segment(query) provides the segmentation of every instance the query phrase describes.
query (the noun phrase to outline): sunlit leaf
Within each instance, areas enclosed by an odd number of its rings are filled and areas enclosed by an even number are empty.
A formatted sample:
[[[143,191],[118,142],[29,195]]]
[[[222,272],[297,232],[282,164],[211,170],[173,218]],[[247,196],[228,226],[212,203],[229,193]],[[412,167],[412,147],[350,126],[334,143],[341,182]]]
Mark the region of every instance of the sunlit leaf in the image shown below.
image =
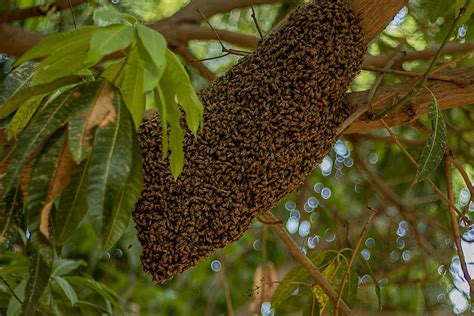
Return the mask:
[[[51,55],[40,63],[37,67],[33,81],[33,84],[38,85],[48,83],[64,77],[78,75],[82,70],[95,64],[95,62],[87,62],[88,55],[86,50],[76,51],[72,54],[61,56]]]
[[[438,106],[437,100],[433,93],[429,92],[432,94],[432,100],[429,106],[429,115],[432,125],[433,131],[424,147],[418,162],[420,163],[417,172],[415,182],[419,182],[430,176],[430,174],[434,172],[444,157],[444,153],[446,148],[447,142],[446,124]]]
[[[125,49],[135,40],[135,33],[134,26],[119,24],[115,24],[104,27],[100,27],[92,33],[90,47],[88,54],[88,61],[94,64],[101,60],[105,56],[111,53]]]
[[[322,314],[325,308],[329,301],[329,298],[322,288],[318,285],[317,284],[312,287],[312,291],[314,296],[317,300],[319,305],[319,314]],[[330,283],[332,282],[338,271],[339,267],[337,260],[333,260],[331,263],[326,266],[322,272],[322,274],[326,280]]]
[[[116,199],[119,197],[124,185],[129,177],[132,164],[132,137],[133,123],[127,110],[120,96],[116,93],[114,97],[114,105],[117,113],[116,122],[105,127],[96,129],[92,154],[89,170],[88,191],[88,207],[92,220],[93,225],[100,237],[106,237],[101,235],[106,229],[105,225],[109,225],[109,216],[113,213],[116,206]],[[103,239],[102,246],[105,246]]]
[[[16,64],[20,64],[26,61],[36,58],[51,55],[59,56],[59,54],[66,55],[71,55],[71,53],[87,50],[89,47],[90,40],[92,33],[98,28],[93,26],[87,26],[79,29],[67,32],[64,32],[48,36],[41,40],[38,44],[33,47],[17,60]]]
[[[162,155],[163,159],[167,157],[169,148],[168,145],[168,121],[167,108],[165,103],[166,101],[162,92],[161,87],[157,87],[154,91],[153,106],[159,109],[159,113],[161,130],[162,150]]]

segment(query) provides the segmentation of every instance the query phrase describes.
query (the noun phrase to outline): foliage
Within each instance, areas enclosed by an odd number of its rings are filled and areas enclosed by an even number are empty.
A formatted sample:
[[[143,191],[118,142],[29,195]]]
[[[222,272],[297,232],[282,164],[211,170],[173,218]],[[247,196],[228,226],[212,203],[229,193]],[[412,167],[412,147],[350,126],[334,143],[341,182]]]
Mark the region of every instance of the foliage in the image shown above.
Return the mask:
[[[243,238],[166,285],[156,285],[142,272],[139,259],[141,250],[129,217],[142,189],[141,153],[135,135],[146,111],[154,108],[159,111],[162,129],[163,159],[167,159],[173,176],[178,177],[184,165],[183,139],[186,129],[197,136],[203,123],[203,108],[193,87],[207,84],[190,64],[183,66],[179,58],[169,49],[163,36],[141,21],[155,21],[173,14],[187,1],[122,1],[114,5],[106,1],[94,1],[75,8],[75,22],[69,9],[15,23],[23,29],[51,33],[17,60],[0,54],[0,126],[2,130],[0,152],[0,314],[13,315],[51,314],[56,315],[193,315],[226,313],[229,293],[236,313],[315,315],[334,312],[335,306],[300,264],[292,261],[287,251],[263,223],[257,222]],[[430,179],[444,192],[447,183],[439,166],[447,149],[452,152],[472,181],[474,177],[472,131],[474,110],[472,105],[441,111],[438,102],[437,91],[433,89],[429,113],[418,122],[417,127],[403,126],[392,129],[400,141],[417,160],[419,167],[413,166],[384,130],[350,136],[337,142],[332,151],[308,178],[303,186],[285,198],[273,211],[282,218],[287,231],[338,293],[369,205],[381,210],[362,240],[362,247],[350,268],[342,299],[355,310],[414,314],[426,311],[461,313],[469,308],[467,286],[454,250],[447,206],[425,179]],[[420,51],[443,42],[455,18],[467,1],[418,0],[409,2],[384,32],[369,44],[369,53],[373,55],[392,54],[395,50]],[[243,8],[211,17],[210,23],[221,30],[256,34],[250,8]],[[263,260],[272,261],[277,268],[279,281],[272,296],[260,299],[253,279]],[[293,8],[292,4],[255,6],[256,15],[262,29],[268,31]],[[462,175],[454,172],[455,204],[470,222],[473,218],[474,204]],[[474,40],[474,7],[471,1],[449,41],[461,43]],[[221,55],[221,45],[216,41],[191,41],[188,49],[199,59]],[[351,91],[370,90],[378,75],[364,71],[354,81]],[[203,62],[218,75],[224,72],[239,58],[230,56]],[[40,1],[13,0],[0,2],[0,12],[45,3]],[[402,64],[401,70],[424,72],[431,61],[421,59]],[[472,232],[467,224],[460,226],[465,253],[472,253]],[[387,73],[380,86],[387,86],[408,79]],[[474,58],[470,55],[451,67],[472,66]],[[448,62],[459,55],[453,54],[443,56],[441,62]],[[467,255],[470,275],[473,258]],[[249,311],[252,302],[257,308]]]

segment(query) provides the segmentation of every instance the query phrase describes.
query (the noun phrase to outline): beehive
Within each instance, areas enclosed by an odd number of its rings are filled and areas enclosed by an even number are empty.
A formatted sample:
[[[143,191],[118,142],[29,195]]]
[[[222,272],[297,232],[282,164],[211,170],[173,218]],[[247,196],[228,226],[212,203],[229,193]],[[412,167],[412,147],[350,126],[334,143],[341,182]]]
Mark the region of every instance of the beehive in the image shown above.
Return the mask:
[[[133,215],[143,252],[141,258],[144,270],[152,274],[154,281],[164,281],[196,264],[199,260],[208,256],[214,251],[240,238],[257,215],[275,206],[284,196],[298,187],[333,145],[337,128],[350,113],[342,101],[344,94],[355,75],[359,72],[365,51],[362,31],[356,14],[341,1],[326,1],[299,6],[282,24],[263,40],[252,54],[243,58],[225,74],[199,93],[205,107],[203,131],[195,138],[188,132],[185,138],[185,166],[176,183],[170,173],[168,162],[161,160],[161,128],[156,117],[148,117],[141,126],[139,135],[144,161],[145,186]]]

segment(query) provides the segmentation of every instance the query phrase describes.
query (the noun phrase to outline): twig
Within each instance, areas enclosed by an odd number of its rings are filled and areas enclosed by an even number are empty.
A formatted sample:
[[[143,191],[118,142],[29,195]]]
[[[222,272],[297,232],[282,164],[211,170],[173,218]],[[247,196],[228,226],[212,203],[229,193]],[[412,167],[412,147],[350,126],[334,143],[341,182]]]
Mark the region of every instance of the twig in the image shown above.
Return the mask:
[[[225,274],[224,261],[224,257],[222,252],[221,250],[219,257],[219,258],[221,262],[221,270],[219,271],[219,275],[221,279],[223,286],[225,297],[226,302],[227,310],[229,316],[233,316],[234,314],[232,300],[229,286],[228,281]]]
[[[197,11],[202,17],[206,22],[211,29],[219,43],[221,47],[222,52],[236,55],[241,56],[245,56],[249,54],[249,52],[240,50],[233,49],[229,49],[225,47],[218,33],[213,27],[206,16],[204,14],[201,10],[197,9]]]
[[[468,175],[460,163],[453,157],[452,156],[452,161],[455,166],[458,170],[462,177],[470,193],[471,197],[471,202],[474,198],[474,187]]]
[[[469,220],[464,216],[462,216],[462,212],[460,212],[454,204],[450,200],[436,185],[430,178],[426,178],[425,181],[426,181],[430,184],[440,197],[458,213],[462,218],[462,220],[469,224]],[[412,163],[414,165],[418,168],[419,166],[415,159],[411,156],[405,148],[400,142],[396,136],[392,131],[391,129],[385,121],[386,120],[380,119],[381,122],[390,135],[398,145],[402,152]]]
[[[456,216],[454,208],[448,206],[450,220],[451,222],[453,237],[456,247],[460,262],[461,268],[464,276],[469,286],[470,292],[471,304],[474,300],[474,284],[469,274],[463,251],[461,241],[461,237],[459,227],[458,220]],[[452,158],[451,153],[448,152],[445,156],[444,163],[444,167],[448,197],[451,202],[454,202],[453,185],[452,172],[451,168],[452,162]]]
[[[409,77],[413,77],[420,78],[424,75],[422,73],[407,71],[395,70],[389,69],[366,66],[367,67],[363,67],[363,70],[368,71],[395,75]],[[450,82],[462,86],[466,86],[470,83],[463,79],[448,76],[432,74],[429,75],[429,79]]]
[[[201,74],[201,75],[209,81],[213,81],[216,77],[214,73],[201,62],[202,61],[197,60],[193,53],[185,46],[184,45],[180,45],[175,48],[175,51],[179,53],[182,57],[193,65]]]
[[[75,31],[77,28],[77,23],[75,13],[75,11],[72,4],[71,0],[68,0],[68,2],[71,13],[73,21]]]
[[[252,2],[251,9],[252,13],[251,16],[256,26],[258,34],[259,34],[261,40],[262,38],[263,40],[263,34],[259,25],[256,15],[256,13],[253,6],[253,1],[250,2]]]
[[[302,264],[302,265],[309,273],[314,280],[316,284],[320,286],[329,298],[336,304],[338,298],[338,294],[331,285],[321,273],[308,258],[301,251],[298,246],[293,240],[286,232],[281,225],[271,225],[272,230],[273,230],[284,244],[295,259]],[[346,315],[351,315],[352,313],[351,309],[347,305],[343,300],[340,305],[342,312]],[[269,222],[275,222],[279,219],[270,212],[266,212],[264,215],[265,220]]]
[[[0,276],[0,278],[4,284],[5,284],[8,289],[19,303],[22,304],[23,304],[22,300],[19,298],[15,292],[11,287],[7,281],[3,276]]]
[[[359,238],[354,249],[350,260],[346,271],[343,277],[336,305],[335,311],[335,315],[339,315],[340,302],[341,302],[346,283],[348,279],[352,265],[358,253],[363,239],[373,218],[377,213],[377,210],[374,209],[370,207],[367,208],[372,211],[367,220],[361,231]]]

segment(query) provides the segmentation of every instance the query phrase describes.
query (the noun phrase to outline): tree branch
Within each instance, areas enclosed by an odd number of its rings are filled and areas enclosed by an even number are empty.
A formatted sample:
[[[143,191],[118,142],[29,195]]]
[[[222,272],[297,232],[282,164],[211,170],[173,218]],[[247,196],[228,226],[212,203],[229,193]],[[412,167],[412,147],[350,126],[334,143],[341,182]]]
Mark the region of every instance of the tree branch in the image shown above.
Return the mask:
[[[474,67],[448,69],[439,73],[443,75],[457,78],[468,81],[469,85],[462,87],[449,82],[437,81],[432,81],[427,84],[428,88],[435,93],[440,109],[446,109],[466,105],[474,103]],[[355,114],[346,121],[347,129],[342,128],[344,134],[358,133],[377,128],[382,128],[383,124],[379,121],[372,121],[364,114],[358,117],[362,113],[367,110],[369,105],[367,103],[368,91],[351,93],[346,96],[346,100],[351,107],[357,110]],[[384,119],[389,126],[394,126],[412,123],[418,118],[427,113],[429,104],[432,98],[428,91],[423,90],[404,108],[391,114]],[[410,89],[410,84],[406,82],[401,83],[378,89],[374,99],[379,101],[374,103],[374,109],[376,112],[384,109],[390,106],[392,98],[402,91],[402,94]]]
[[[12,11],[0,12],[0,23],[11,22],[20,20],[24,20],[28,18],[42,16],[46,16],[50,12],[60,11],[68,9],[72,6],[72,7],[77,6],[84,3],[89,0],[59,0],[49,5],[38,6],[21,9],[14,10]]]

